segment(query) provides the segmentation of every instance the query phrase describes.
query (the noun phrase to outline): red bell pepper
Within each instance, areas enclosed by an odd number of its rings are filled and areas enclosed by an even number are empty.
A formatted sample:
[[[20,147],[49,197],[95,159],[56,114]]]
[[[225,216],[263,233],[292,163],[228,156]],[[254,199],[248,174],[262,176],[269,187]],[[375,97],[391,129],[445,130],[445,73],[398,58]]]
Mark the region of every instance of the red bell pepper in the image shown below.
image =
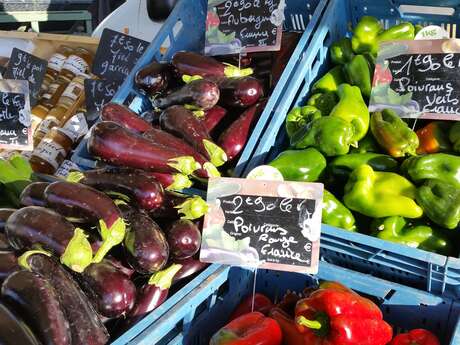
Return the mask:
[[[271,311],[269,316],[275,320],[279,325],[282,331],[283,345],[310,345],[309,340],[304,334],[300,333],[297,327],[294,319],[283,310],[275,306]]]
[[[416,131],[416,133],[419,139],[419,146],[416,151],[417,154],[444,152],[451,150],[451,145],[449,139],[449,132],[450,124],[442,121],[434,121]]]
[[[281,345],[282,335],[280,327],[274,319],[266,317],[261,312],[253,312],[241,316],[238,318],[232,321],[215,333],[211,339],[209,345]]]
[[[321,288],[314,292],[308,297],[298,301],[296,306],[295,319],[299,332],[304,333],[312,345],[386,345],[392,338],[392,327],[384,321],[382,313],[378,307],[371,301],[344,287],[340,284],[330,283],[329,287]]]
[[[230,317],[230,321],[235,319],[242,315],[255,311],[260,312],[267,316],[269,312],[274,306],[271,300],[266,296],[260,293],[256,293],[254,296],[252,295],[247,296],[237,307],[233,312]]]
[[[423,329],[415,329],[406,333],[397,335],[388,345],[440,345],[440,341],[438,339],[434,334],[427,330]]]

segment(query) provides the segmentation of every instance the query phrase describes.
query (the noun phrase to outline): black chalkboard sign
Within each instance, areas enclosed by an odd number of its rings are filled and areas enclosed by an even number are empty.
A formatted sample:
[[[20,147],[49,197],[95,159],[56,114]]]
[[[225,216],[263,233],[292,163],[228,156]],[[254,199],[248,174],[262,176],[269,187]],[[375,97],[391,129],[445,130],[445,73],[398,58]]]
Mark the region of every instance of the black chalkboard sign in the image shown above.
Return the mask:
[[[139,58],[143,55],[148,45],[146,41],[108,29],[104,29],[92,66],[92,72],[96,75],[103,79],[117,81],[122,81],[127,77]]]
[[[219,0],[208,0],[208,10],[206,26],[206,40],[205,53],[208,55],[214,55],[233,54],[241,52],[245,52],[269,50],[279,50],[281,35],[281,27],[284,9],[279,7],[281,0],[253,0],[249,1]]]
[[[19,93],[0,92],[0,146],[6,147],[9,146],[15,147],[24,146],[28,146],[29,142],[29,126],[27,124],[28,118],[27,120],[28,114],[25,114],[26,110],[26,95]]]
[[[98,117],[100,111],[105,104],[109,103],[119,88],[119,83],[114,81],[100,80],[89,79],[85,79],[84,83],[85,91],[85,96],[87,116],[87,120],[91,123],[95,121]]]
[[[39,58],[26,52],[16,48],[13,48],[4,76],[5,79],[26,80],[29,82],[30,101],[30,105],[33,106],[36,104],[43,80],[46,73],[47,61]]]

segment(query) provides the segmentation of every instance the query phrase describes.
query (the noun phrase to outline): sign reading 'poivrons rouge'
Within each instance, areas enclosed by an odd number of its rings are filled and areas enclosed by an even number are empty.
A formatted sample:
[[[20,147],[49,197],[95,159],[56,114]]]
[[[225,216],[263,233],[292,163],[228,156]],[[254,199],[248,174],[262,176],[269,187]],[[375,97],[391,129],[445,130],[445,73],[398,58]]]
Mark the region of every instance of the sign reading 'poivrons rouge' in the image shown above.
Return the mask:
[[[381,45],[375,68],[373,84],[369,107],[369,111],[378,111],[384,109],[394,109],[401,117],[408,118],[443,119],[448,120],[460,120],[460,40],[420,40],[418,41],[401,41],[387,42]]]
[[[321,206],[323,190],[323,184],[310,183],[267,181],[227,178],[211,178],[208,184],[207,200],[210,208],[208,213],[205,217],[204,224],[202,246],[200,256],[200,261],[242,266],[249,266],[306,273],[313,273],[317,271],[319,251],[319,243],[321,223]]]

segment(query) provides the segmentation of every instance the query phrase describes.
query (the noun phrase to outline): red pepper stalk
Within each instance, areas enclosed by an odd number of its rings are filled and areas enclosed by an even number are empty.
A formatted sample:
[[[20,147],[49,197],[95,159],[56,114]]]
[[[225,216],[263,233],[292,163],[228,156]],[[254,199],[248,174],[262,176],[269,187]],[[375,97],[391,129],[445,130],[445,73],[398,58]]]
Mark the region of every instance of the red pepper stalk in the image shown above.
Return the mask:
[[[241,316],[238,318],[232,321],[215,333],[211,339],[209,345],[281,345],[282,335],[280,327],[274,319],[266,317],[261,312],[253,312]]]
[[[423,329],[415,329],[406,333],[397,335],[388,345],[440,345],[440,341],[438,339],[434,334],[427,330]]]
[[[386,345],[392,338],[392,328],[383,319],[382,311],[371,301],[345,288],[340,284],[333,284],[329,287],[321,288],[314,292],[308,297],[298,301],[295,313],[296,317],[295,321],[299,332],[304,333],[306,337],[310,339],[311,344],[320,345]]]

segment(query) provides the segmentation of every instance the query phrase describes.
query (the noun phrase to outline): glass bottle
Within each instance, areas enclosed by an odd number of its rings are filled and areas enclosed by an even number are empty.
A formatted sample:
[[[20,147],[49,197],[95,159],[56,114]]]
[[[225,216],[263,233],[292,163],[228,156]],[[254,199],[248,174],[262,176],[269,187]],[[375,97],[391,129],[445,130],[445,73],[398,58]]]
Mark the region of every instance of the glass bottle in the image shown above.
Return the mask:
[[[93,54],[89,51],[82,47],[78,47],[66,60],[61,70],[60,75],[61,75],[69,79],[72,79],[77,76],[81,74],[85,74],[89,72],[93,59]]]
[[[67,46],[60,46],[56,52],[52,55],[48,62],[47,68],[42,85],[42,92],[46,92],[51,83],[54,81],[61,71],[65,61],[73,53],[73,49]]]

